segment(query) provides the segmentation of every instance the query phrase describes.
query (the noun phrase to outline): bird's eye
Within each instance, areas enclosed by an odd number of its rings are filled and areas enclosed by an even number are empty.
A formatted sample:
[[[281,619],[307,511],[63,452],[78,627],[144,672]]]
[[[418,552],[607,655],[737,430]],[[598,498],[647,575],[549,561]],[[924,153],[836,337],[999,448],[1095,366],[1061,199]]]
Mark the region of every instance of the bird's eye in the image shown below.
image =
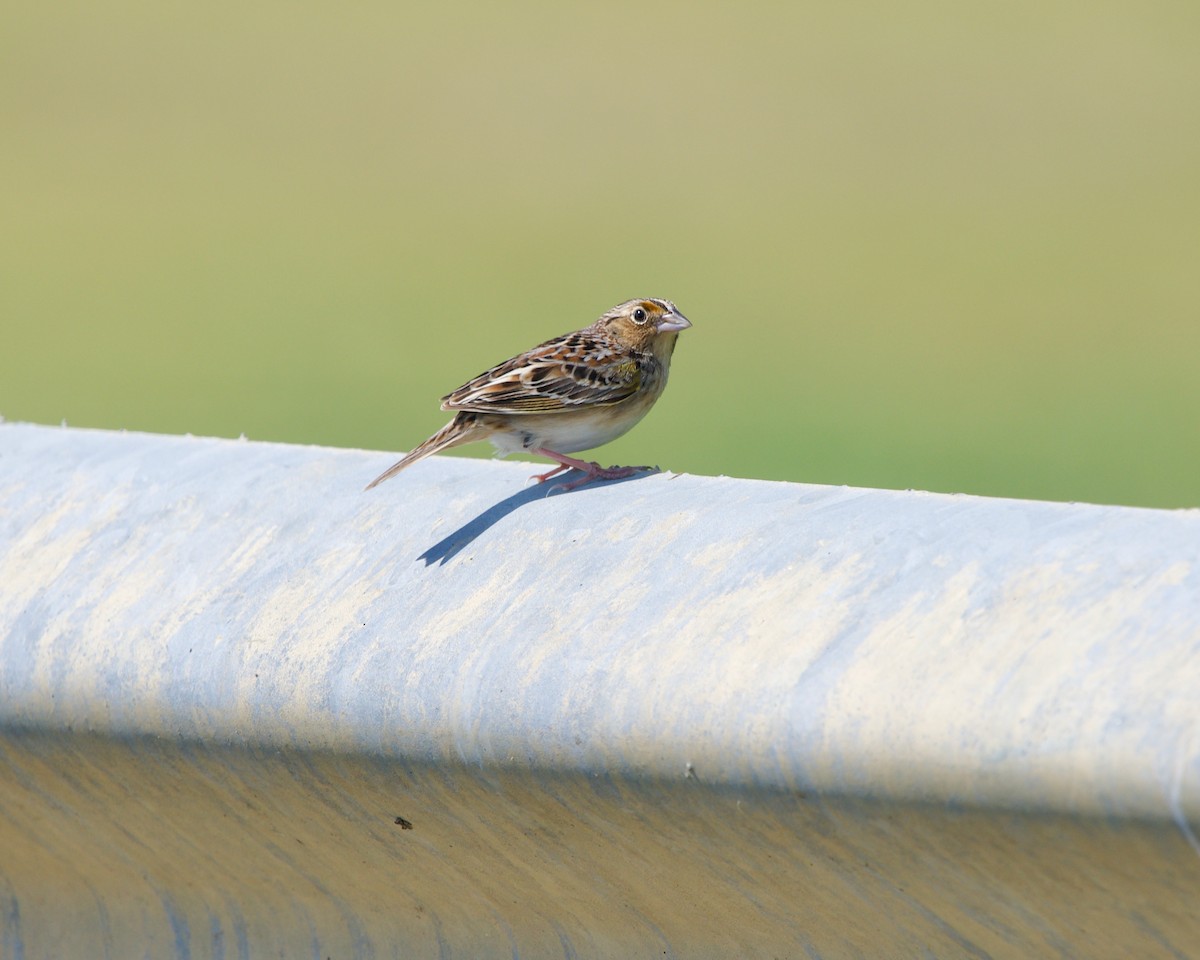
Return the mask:
[[[647,313],[644,308],[638,307],[632,312],[632,317],[635,323],[641,324],[646,322],[647,318]]]

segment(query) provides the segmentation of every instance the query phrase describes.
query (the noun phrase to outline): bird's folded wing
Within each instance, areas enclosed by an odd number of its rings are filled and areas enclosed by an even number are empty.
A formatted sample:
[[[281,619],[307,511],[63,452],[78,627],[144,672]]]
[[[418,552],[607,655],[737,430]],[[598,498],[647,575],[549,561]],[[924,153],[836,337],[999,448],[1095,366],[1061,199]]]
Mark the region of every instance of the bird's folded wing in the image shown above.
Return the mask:
[[[636,393],[642,382],[642,367],[637,358],[613,344],[577,333],[548,342],[485,372],[443,398],[442,409],[497,413],[546,413],[565,412],[587,406],[615,404]]]

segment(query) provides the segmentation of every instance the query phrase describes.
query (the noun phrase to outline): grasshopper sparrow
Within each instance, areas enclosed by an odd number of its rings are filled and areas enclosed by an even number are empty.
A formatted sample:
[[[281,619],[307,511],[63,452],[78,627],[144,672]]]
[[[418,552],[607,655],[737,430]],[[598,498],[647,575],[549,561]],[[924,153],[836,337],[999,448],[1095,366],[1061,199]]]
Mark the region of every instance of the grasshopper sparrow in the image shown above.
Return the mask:
[[[490,440],[500,456],[523,450],[557,461],[558,467],[536,477],[541,482],[573,467],[585,475],[567,486],[572,489],[595,479],[615,479],[635,474],[641,467],[607,467],[573,458],[567,454],[598,447],[626,433],[646,415],[665,388],[677,334],[692,325],[668,300],[648,298],[627,301],[609,310],[588,328],[552,339],[486,371],[443,398],[442,409],[456,412],[452,421],[367,485],[369,490],[422,458],[461,444]]]

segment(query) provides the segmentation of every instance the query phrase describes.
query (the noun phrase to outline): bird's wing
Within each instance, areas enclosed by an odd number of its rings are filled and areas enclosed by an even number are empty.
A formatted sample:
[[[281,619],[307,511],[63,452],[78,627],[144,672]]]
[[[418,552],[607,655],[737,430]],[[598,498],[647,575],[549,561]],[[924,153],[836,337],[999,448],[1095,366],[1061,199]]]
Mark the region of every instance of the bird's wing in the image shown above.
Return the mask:
[[[442,409],[495,413],[553,413],[574,410],[587,406],[615,404],[633,395],[641,386],[643,370],[640,358],[612,340],[583,331],[551,340],[485,372],[443,398]]]

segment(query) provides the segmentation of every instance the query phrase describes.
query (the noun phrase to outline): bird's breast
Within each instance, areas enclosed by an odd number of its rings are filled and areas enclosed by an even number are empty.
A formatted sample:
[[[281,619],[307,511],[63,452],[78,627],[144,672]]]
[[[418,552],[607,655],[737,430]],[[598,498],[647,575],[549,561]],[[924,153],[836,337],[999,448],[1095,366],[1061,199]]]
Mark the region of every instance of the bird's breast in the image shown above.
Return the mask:
[[[488,419],[495,418],[504,422],[502,428],[491,440],[499,452],[506,453],[543,447],[559,453],[569,454],[602,446],[627,432],[642,419],[653,405],[656,395],[640,394],[618,404],[590,407],[553,414],[511,414],[483,415]]]

